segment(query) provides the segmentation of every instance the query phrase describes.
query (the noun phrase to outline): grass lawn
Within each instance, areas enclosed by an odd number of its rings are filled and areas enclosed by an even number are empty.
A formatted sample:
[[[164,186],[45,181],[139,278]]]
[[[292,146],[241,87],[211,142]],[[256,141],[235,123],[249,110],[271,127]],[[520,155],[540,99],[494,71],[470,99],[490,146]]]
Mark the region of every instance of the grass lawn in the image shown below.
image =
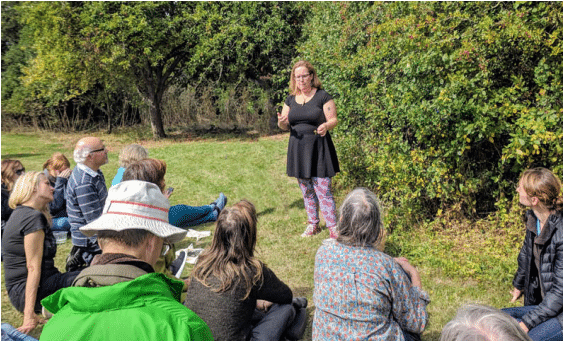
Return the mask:
[[[287,134],[268,137],[245,136],[224,136],[192,137],[178,133],[169,138],[157,142],[150,139],[147,134],[128,131],[121,134],[92,133],[104,140],[109,151],[109,163],[101,168],[109,186],[118,166],[117,158],[121,147],[131,143],[138,143],[150,149],[150,157],[163,159],[168,163],[166,183],[175,188],[170,204],[202,205],[211,203],[223,191],[228,198],[228,206],[244,198],[254,202],[259,216],[257,256],[276,272],[277,276],[291,287],[295,296],[306,296],[309,302],[308,310],[310,318],[304,339],[311,340],[311,325],[314,309],[312,300],[314,259],[317,248],[328,235],[327,231],[308,239],[299,237],[306,225],[306,216],[300,191],[296,180],[285,175]],[[426,340],[438,340],[443,325],[450,320],[462,303],[480,303],[500,307],[509,307],[512,274],[516,268],[516,258],[521,242],[523,230],[517,221],[504,221],[497,226],[493,220],[475,224],[455,221],[425,224],[407,231],[395,231],[387,237],[386,251],[393,256],[405,256],[420,270],[424,289],[429,292],[432,301],[428,308],[430,319],[428,327],[422,337]],[[2,133],[1,158],[19,159],[28,170],[39,170],[53,152],[61,151],[72,161],[72,151],[79,136],[75,134],[53,133]],[[2,321],[17,327],[22,323],[22,315],[14,310],[6,293],[2,267]],[[55,264],[64,271],[64,261],[72,245],[69,240],[59,246]],[[208,237],[196,242],[186,237],[179,245],[180,249],[192,243],[197,247],[204,247],[212,240]],[[346,194],[345,189],[335,193],[338,206]],[[214,225],[206,224],[195,229],[213,231]],[[32,336],[39,337],[41,326],[32,332]],[[187,266],[182,277],[187,277],[191,271]]]

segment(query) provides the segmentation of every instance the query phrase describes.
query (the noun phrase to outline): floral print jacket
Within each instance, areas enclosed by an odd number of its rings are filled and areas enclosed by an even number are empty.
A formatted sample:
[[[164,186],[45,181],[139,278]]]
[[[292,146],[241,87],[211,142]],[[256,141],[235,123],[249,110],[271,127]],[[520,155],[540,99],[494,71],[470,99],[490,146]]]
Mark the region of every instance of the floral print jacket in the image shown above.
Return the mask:
[[[366,247],[353,247],[334,242],[320,247],[316,255],[314,277],[314,299],[315,309],[312,340],[404,340],[403,330],[419,334],[425,329],[428,319],[426,307],[430,301],[428,294],[419,288],[412,286],[408,276],[393,258],[374,248]]]

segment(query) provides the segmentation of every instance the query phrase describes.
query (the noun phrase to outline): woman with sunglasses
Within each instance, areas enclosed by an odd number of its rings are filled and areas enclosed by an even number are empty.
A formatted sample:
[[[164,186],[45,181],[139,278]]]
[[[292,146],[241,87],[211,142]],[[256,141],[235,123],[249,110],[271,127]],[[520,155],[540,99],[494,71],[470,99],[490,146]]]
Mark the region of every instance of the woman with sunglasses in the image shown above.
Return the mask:
[[[56,241],[51,229],[51,220],[48,205],[53,199],[53,190],[45,173],[35,172],[28,172],[19,177],[13,187],[9,202],[13,212],[6,224],[4,233],[2,237],[2,249],[4,260],[4,273],[7,292],[11,302],[16,309],[24,314],[22,326],[18,330],[26,334],[33,329],[42,321],[37,314],[41,311],[40,300],[62,288],[71,286],[73,280],[79,272],[61,273],[55,266],[54,259],[57,249]]]
[[[19,160],[6,159],[1,161],[1,230],[3,235],[4,228],[7,221],[11,215],[12,211],[8,204],[9,197],[12,190],[14,184],[18,178],[24,173],[25,173],[25,169],[22,164]]]
[[[308,61],[298,61],[292,68],[290,79],[290,89],[291,93],[286,100],[281,113],[278,114],[278,126],[284,130],[290,130],[287,157],[287,175],[296,178],[301,189],[308,218],[308,224],[301,237],[309,237],[322,231],[319,225],[319,210],[323,213],[326,225],[332,239],[336,238],[336,208],[331,187],[331,181],[333,176],[340,171],[336,151],[329,132],[337,126],[336,106],[331,96],[324,90],[313,66]]]

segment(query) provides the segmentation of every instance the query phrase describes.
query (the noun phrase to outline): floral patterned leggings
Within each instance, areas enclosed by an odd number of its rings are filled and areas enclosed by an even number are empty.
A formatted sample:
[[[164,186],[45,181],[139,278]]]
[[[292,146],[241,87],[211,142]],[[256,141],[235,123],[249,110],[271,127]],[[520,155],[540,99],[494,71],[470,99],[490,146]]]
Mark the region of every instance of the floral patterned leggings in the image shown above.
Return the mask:
[[[308,217],[308,224],[319,225],[319,211],[320,207],[328,229],[336,226],[336,207],[331,188],[331,178],[323,178],[313,177],[309,179],[298,178],[298,183],[302,192],[304,200],[304,203]]]

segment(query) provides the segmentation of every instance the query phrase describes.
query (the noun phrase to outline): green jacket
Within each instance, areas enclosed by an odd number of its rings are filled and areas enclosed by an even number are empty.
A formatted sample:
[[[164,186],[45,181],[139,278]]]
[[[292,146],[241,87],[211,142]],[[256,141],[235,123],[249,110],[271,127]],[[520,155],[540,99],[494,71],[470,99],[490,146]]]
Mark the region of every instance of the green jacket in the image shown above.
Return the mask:
[[[148,273],[128,281],[118,282],[113,285],[97,287],[70,287],[62,289],[41,301],[42,305],[54,315],[44,327],[40,339],[45,340],[174,340],[180,341],[201,340],[213,340],[210,329],[202,319],[179,302],[180,295],[183,285],[181,281],[171,279],[160,273]]]

